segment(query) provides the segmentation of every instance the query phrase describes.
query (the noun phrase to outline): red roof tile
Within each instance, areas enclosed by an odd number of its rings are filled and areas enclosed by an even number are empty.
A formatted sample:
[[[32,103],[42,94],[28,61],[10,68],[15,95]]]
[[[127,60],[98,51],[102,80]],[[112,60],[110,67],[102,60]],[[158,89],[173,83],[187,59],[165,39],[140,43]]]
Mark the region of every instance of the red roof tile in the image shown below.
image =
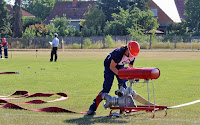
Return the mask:
[[[185,0],[174,0],[177,7],[178,12],[181,19],[185,19],[188,18],[184,15],[185,7],[185,3],[184,5]]]
[[[26,11],[22,10],[22,15],[26,17],[35,17],[35,16],[31,14]]]
[[[74,8],[77,4],[78,0],[73,0],[72,5]]]
[[[25,17],[35,17],[35,16],[31,14],[26,11],[25,12],[22,8],[22,15]],[[13,5],[9,5],[7,4],[6,6],[9,10],[8,14],[11,15],[13,14]]]
[[[43,23],[48,24],[49,24],[52,19],[56,17],[56,16],[61,17],[64,15],[62,14],[66,15],[66,18],[71,19],[84,19],[84,18],[83,14],[87,12],[88,12],[88,6],[90,5],[95,6],[96,4],[96,2],[94,1],[81,1],[77,2],[76,6],[72,6],[72,2],[66,1],[62,2],[64,1],[59,1],[58,3],[57,1],[53,9],[50,13],[48,17],[43,21]]]

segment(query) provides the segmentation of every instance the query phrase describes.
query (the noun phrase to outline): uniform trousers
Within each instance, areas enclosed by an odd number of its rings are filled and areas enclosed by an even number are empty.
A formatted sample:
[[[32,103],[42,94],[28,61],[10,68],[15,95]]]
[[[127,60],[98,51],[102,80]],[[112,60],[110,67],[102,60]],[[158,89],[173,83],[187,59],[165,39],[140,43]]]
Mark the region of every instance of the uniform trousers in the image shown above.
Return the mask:
[[[105,67],[104,73],[104,77],[103,90],[101,90],[99,94],[97,96],[93,101],[93,103],[90,107],[90,110],[96,111],[96,108],[97,110],[99,104],[102,100],[101,95],[104,93],[109,93],[111,88],[113,84],[114,77],[115,75],[118,81],[118,86],[120,90],[120,86],[124,86],[122,87],[127,88],[126,81],[128,80],[124,80],[120,79],[112,70],[111,71],[109,67]]]
[[[5,58],[8,58],[8,49],[4,49],[4,54]]]
[[[57,47],[53,47],[51,52],[51,56],[50,61],[53,61],[53,57],[55,54],[55,58],[54,61],[58,60],[57,59]]]

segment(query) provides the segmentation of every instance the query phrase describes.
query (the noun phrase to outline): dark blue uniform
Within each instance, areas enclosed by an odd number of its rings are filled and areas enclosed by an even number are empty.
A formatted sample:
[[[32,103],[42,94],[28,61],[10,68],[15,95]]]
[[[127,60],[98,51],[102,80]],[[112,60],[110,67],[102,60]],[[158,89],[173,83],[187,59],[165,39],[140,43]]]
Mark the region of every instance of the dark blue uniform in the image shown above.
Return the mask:
[[[2,58],[2,50],[1,41],[0,44],[0,58]]]
[[[4,43],[3,41],[4,54],[5,58],[8,58],[8,42],[6,40]]]
[[[104,63],[104,69],[105,67],[104,74],[104,78],[103,89],[99,94],[93,101],[93,103],[90,107],[91,110],[96,111],[97,108],[102,99],[101,100],[101,95],[104,93],[109,93],[110,90],[112,86],[114,78],[115,75],[118,81],[118,87],[123,86],[125,88],[127,88],[126,83],[127,80],[123,80],[118,77],[110,68],[111,60],[114,60],[116,64],[117,62],[116,68],[118,69],[123,68],[125,64],[129,64],[133,65],[135,58],[135,57],[130,58],[125,56],[125,51],[128,49],[125,47],[119,47],[121,48],[117,48],[114,50],[105,58]]]

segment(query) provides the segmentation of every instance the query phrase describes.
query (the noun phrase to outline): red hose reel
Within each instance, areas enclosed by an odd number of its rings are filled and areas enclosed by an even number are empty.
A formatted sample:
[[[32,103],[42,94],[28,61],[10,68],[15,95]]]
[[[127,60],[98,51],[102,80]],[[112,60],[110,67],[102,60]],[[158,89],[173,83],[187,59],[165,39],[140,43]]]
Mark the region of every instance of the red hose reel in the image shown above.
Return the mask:
[[[136,83],[135,79],[136,80],[139,79],[143,79],[145,80],[144,83],[147,83],[148,93],[148,102],[149,100],[149,80],[158,79],[160,76],[160,70],[157,68],[123,68],[118,71],[118,76],[120,79],[124,79],[129,80],[130,84]],[[119,114],[117,113],[112,113],[113,110],[119,110],[119,109],[125,113],[128,112],[134,112],[143,111],[152,112],[153,114],[153,119],[155,115],[155,112],[161,110],[165,110],[165,117],[167,114],[167,106],[152,105],[148,104],[150,105],[139,105],[132,107],[120,107],[116,106],[114,107],[110,107],[111,111],[110,112],[110,116],[119,116]],[[154,104],[155,102],[155,94],[154,96]],[[132,85],[129,86],[132,87]],[[154,88],[153,89],[154,91]]]
[[[160,75],[160,70],[157,68],[123,68],[125,69],[120,69],[118,73],[119,78],[121,79],[125,79],[129,80],[134,79],[145,79],[147,80],[158,79]]]

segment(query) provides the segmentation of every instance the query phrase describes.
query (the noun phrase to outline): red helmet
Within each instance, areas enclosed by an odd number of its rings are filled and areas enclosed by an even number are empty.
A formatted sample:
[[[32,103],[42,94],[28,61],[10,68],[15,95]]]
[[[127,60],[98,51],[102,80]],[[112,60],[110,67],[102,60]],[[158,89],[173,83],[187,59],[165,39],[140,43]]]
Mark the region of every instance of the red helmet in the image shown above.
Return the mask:
[[[128,44],[128,48],[129,52],[132,56],[137,56],[140,50],[140,44],[139,46],[138,42],[134,41],[130,41]]]
[[[6,40],[6,38],[2,38],[2,41],[5,42]]]

